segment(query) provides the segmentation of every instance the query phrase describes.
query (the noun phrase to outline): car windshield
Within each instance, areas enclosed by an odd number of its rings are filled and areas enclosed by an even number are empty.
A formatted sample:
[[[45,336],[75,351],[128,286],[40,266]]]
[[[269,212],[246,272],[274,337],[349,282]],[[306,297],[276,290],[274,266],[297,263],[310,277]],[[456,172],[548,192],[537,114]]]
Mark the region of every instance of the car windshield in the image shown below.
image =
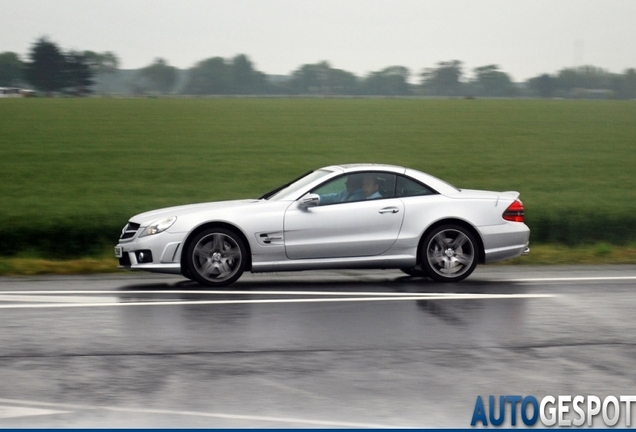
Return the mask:
[[[324,170],[318,170],[309,173],[267,194],[261,197],[261,199],[274,200],[282,198],[300,190],[324,176],[330,174],[330,171]]]

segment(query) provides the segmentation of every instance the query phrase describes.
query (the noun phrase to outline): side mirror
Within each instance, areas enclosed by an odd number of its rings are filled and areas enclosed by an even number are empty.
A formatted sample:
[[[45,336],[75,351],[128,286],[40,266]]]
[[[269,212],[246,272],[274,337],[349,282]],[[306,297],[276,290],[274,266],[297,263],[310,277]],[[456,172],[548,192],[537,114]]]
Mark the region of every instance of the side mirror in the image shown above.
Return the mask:
[[[299,207],[306,209],[310,207],[320,206],[320,196],[317,194],[308,194],[300,199]]]

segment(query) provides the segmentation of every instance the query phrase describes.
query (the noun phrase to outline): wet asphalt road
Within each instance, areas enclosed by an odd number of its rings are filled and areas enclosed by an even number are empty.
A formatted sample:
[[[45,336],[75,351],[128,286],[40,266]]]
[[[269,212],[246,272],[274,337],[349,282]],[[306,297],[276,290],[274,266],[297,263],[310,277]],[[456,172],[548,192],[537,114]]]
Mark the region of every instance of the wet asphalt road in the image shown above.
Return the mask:
[[[636,266],[570,267],[528,267],[484,266],[462,284],[440,285],[425,279],[409,278],[396,271],[306,272],[244,276],[230,291],[211,292],[181,278],[137,274],[79,277],[0,278],[0,427],[278,427],[469,427],[477,395],[532,395],[539,399],[546,395],[636,395]]]

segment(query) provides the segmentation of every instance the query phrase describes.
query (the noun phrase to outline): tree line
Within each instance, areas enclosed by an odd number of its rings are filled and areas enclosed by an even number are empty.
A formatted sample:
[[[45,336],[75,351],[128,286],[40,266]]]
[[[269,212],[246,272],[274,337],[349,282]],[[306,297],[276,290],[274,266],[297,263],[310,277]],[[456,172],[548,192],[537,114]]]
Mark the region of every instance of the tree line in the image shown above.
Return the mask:
[[[509,75],[494,64],[474,68],[470,77],[464,72],[463,62],[456,60],[439,62],[435,67],[426,68],[414,77],[419,81],[413,85],[410,70],[402,66],[393,66],[359,77],[350,72],[332,67],[327,61],[301,66],[289,75],[272,76],[257,70],[251,60],[244,53],[229,59],[213,57],[201,61],[186,71],[179,70],[160,57],[142,69],[128,72],[124,87],[115,77],[122,74],[117,56],[113,52],[98,53],[91,51],[64,51],[47,38],[39,38],[30,48],[27,61],[22,61],[15,52],[0,53],[0,87],[29,86],[46,95],[55,94],[86,95],[92,93],[125,93],[138,95],[161,94],[176,94],[200,96],[211,95],[281,95],[390,96],[489,97],[595,98],[636,99],[636,71],[633,67],[621,74],[611,73],[601,68],[590,66],[563,69],[555,74],[541,74],[522,83],[515,83]]]

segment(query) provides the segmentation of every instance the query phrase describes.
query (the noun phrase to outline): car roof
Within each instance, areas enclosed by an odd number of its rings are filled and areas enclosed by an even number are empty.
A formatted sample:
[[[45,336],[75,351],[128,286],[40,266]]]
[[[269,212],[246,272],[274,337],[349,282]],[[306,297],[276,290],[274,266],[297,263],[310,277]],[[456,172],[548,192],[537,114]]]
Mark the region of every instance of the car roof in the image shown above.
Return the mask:
[[[388,164],[364,163],[351,163],[347,164],[333,165],[320,169],[335,172],[348,173],[362,171],[371,171],[375,170],[389,172],[406,175],[420,181],[439,192],[443,194],[452,194],[458,192],[459,189],[445,181],[434,176],[417,170],[400,166]]]
[[[399,166],[387,164],[361,163],[351,163],[349,164],[343,164],[330,166],[322,168],[326,170],[348,172],[375,170],[386,171],[400,173],[404,173],[406,170],[406,168]]]

